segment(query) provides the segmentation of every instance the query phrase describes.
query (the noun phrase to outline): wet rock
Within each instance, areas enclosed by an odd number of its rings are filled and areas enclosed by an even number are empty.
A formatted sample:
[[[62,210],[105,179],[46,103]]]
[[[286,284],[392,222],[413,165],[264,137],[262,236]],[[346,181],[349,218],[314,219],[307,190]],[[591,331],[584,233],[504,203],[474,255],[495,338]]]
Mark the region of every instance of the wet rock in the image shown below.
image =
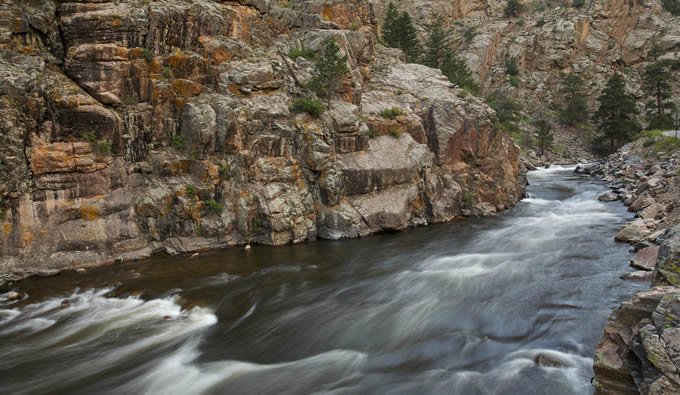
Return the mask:
[[[659,246],[650,246],[640,250],[633,258],[630,264],[632,267],[647,271],[653,271],[656,265],[657,258],[659,250]]]
[[[659,249],[656,267],[654,271],[654,278],[652,284],[653,286],[666,285],[680,285],[680,224],[666,231],[664,236],[664,240]]]
[[[563,362],[545,353],[541,353],[534,358],[534,362],[538,365],[549,367],[560,368],[565,366]]]
[[[40,277],[51,277],[59,275],[61,271],[57,269],[41,269],[37,271],[36,270],[36,275]]]
[[[626,225],[619,231],[615,237],[615,240],[625,242],[634,243],[642,240],[651,233],[647,226],[645,222],[641,220],[636,220]]]
[[[652,279],[653,277],[653,273],[649,271],[643,270],[639,271],[628,273],[625,274],[619,277],[622,278],[620,279],[627,280],[645,282],[649,283]]]
[[[9,293],[5,294],[5,300],[9,302],[19,300],[22,298],[22,294],[18,292],[14,291],[10,291]]]
[[[610,202],[618,200],[618,195],[612,192],[606,192],[598,197],[598,200],[601,201],[606,202]]]

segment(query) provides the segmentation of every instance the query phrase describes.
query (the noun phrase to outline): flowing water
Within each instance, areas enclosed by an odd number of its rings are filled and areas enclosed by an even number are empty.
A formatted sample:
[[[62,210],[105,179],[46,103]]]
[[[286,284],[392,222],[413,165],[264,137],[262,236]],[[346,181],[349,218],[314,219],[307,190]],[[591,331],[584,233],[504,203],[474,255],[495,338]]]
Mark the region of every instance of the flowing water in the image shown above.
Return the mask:
[[[502,215],[348,241],[318,242],[280,248],[256,247],[249,252],[236,249],[204,254],[197,258],[166,257],[20,283],[20,288],[29,295],[20,302],[0,302],[0,393],[137,394],[315,394],[582,394],[591,393],[592,355],[610,310],[647,285],[620,280],[618,275],[630,271],[628,246],[613,242],[613,234],[630,216],[620,203],[601,203],[595,198],[607,189],[600,183],[572,175],[572,168],[553,168],[530,173],[530,197]]]

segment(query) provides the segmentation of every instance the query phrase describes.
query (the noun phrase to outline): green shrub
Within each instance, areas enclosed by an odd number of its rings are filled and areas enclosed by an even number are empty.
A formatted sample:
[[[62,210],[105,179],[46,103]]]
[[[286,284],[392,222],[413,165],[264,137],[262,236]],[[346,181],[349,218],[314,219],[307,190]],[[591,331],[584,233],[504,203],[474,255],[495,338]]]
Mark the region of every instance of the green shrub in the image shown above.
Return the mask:
[[[377,135],[376,130],[372,125],[370,128],[369,126],[369,138],[373,138]]]
[[[313,60],[315,56],[315,52],[311,50],[303,48],[302,49],[292,48],[289,51],[288,55],[291,59],[295,60],[299,57],[302,57],[309,60]]]
[[[467,191],[463,191],[461,197],[462,202],[463,204],[463,208],[468,209],[472,208],[474,206],[475,202],[475,198],[473,194],[471,192]]]
[[[585,0],[573,0],[572,2],[572,6],[576,8],[580,8],[581,7],[585,4]]]
[[[162,68],[162,74],[164,78],[169,79],[173,77],[173,72],[171,68],[166,66]]]
[[[199,223],[194,230],[194,233],[198,236],[202,236],[204,233],[204,231],[201,225]]]
[[[314,117],[319,117],[325,110],[325,106],[319,101],[311,97],[307,96],[305,97],[299,98],[294,101],[289,110],[294,113],[301,113],[305,112],[309,114]]]
[[[680,15],[680,0],[662,0],[663,7],[669,12],[673,15],[677,16]]]
[[[219,176],[222,178],[224,178],[229,175],[230,171],[230,169],[229,165],[225,165],[227,166],[220,166],[218,170]]]
[[[388,130],[389,134],[394,138],[397,138],[397,140],[400,136],[400,132],[398,128],[394,127],[390,127]]]
[[[519,68],[518,66],[516,57],[510,57],[506,59],[505,64],[506,72],[507,74],[512,76],[520,74],[519,73]]]
[[[185,195],[188,197],[192,197],[192,198],[197,194],[197,190],[196,189],[193,185],[189,184],[188,184],[186,185],[185,186]]]
[[[183,148],[184,146],[184,139],[182,135],[173,135],[169,140],[169,142],[170,146],[174,148],[179,150]]]
[[[97,138],[96,134],[92,131],[87,131],[82,134],[82,138],[89,143],[93,151],[97,153],[101,153],[110,154],[111,152],[111,146],[109,142],[105,140]]]
[[[214,200],[206,200],[205,203],[206,207],[216,214],[217,215],[221,215],[224,211],[224,206],[220,204]]]
[[[509,0],[507,6],[505,7],[504,12],[506,16],[517,17],[522,11],[524,7],[520,1],[518,0]]]
[[[0,220],[4,220],[6,216],[7,213],[7,209],[5,208],[0,208]]]
[[[393,108],[389,108],[383,109],[380,113],[380,115],[386,118],[393,119],[397,117],[402,114],[402,110],[398,107],[391,107]]]
[[[148,49],[144,48],[139,56],[143,59],[148,63],[151,63],[153,60],[154,56],[152,52]]]
[[[510,84],[514,87],[518,88],[520,86],[521,82],[521,81],[518,77],[514,76],[510,76]]]
[[[197,159],[199,158],[199,154],[198,150],[194,149],[192,149],[189,155],[189,158],[192,159]]]
[[[538,20],[535,24],[536,27],[540,27],[546,24],[546,22],[544,18],[542,18]]]

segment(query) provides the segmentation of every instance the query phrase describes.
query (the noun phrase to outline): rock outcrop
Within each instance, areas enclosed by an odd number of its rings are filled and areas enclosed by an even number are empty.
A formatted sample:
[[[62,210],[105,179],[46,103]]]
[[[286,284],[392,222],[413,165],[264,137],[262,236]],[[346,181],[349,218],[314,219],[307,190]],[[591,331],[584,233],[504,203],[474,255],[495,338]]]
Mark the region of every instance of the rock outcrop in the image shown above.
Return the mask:
[[[632,243],[634,248],[638,250],[630,265],[643,271],[626,274],[623,279],[649,282],[652,288],[634,296],[631,302],[624,303],[610,316],[601,341],[596,350],[594,365],[596,394],[660,394],[677,393],[680,387],[678,344],[680,346],[680,321],[676,318],[680,307],[680,217],[677,207],[680,177],[680,157],[677,151],[664,152],[656,150],[656,143],[665,138],[652,136],[643,138],[622,148],[603,163],[579,167],[578,173],[599,175],[609,182],[615,196],[624,202],[638,218],[623,227],[616,236],[617,240]]]
[[[402,53],[377,46],[375,36],[376,20],[371,2],[361,0],[310,2],[180,0],[72,1],[41,0],[28,2],[4,2],[0,7],[0,279],[23,277],[40,269],[67,269],[142,258],[157,252],[173,253],[253,243],[280,245],[319,238],[346,238],[451,220],[457,216],[491,214],[512,206],[522,195],[518,162],[519,148],[496,125],[495,114],[483,101],[451,86],[439,71],[401,62]],[[348,57],[349,72],[339,86],[329,109],[318,118],[290,112],[293,100],[312,93],[301,86],[316,74],[312,63],[304,57],[286,57],[292,47],[319,53],[327,39],[334,39]],[[380,115],[383,108],[400,107],[400,115],[393,119]]]
[[[397,6],[410,13],[423,34],[427,23],[435,16],[443,16],[453,29],[456,52],[467,64],[486,93],[498,91],[504,96],[511,97],[521,103],[528,118],[534,119],[558,117],[558,107],[564,103],[565,95],[561,92],[563,73],[577,72],[586,82],[585,91],[591,112],[597,108],[597,98],[607,79],[615,72],[624,74],[629,92],[639,92],[644,68],[649,64],[648,54],[656,44],[660,51],[660,58],[676,62],[680,60],[680,17],[672,15],[664,9],[661,0],[630,1],[624,0],[585,0],[580,8],[573,6],[571,1],[521,1],[524,10],[516,17],[507,17],[504,12],[507,0],[413,0],[408,2],[394,1]],[[577,131],[555,122],[553,128],[555,149],[543,158],[556,162],[574,163],[592,158],[583,131]],[[378,0],[376,6],[377,21],[383,21],[388,0]],[[506,60],[516,58],[519,72],[516,76],[506,73]],[[675,103],[680,102],[680,82],[674,82],[673,87]],[[519,126],[528,133],[535,133],[534,127],[527,122]],[[533,162],[541,162],[540,154],[528,152]]]

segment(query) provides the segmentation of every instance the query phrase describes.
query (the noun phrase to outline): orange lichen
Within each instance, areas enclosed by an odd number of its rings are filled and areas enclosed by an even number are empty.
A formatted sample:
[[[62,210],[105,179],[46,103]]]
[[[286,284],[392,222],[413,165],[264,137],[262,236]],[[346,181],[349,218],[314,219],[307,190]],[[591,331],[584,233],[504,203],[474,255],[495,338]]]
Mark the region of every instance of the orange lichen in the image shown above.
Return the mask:
[[[90,206],[85,206],[80,208],[79,212],[82,218],[88,221],[93,221],[99,218],[100,214],[98,210],[94,207]]]
[[[34,238],[33,234],[32,234],[29,232],[22,232],[21,237],[22,248],[26,248],[27,247],[33,242]]]

